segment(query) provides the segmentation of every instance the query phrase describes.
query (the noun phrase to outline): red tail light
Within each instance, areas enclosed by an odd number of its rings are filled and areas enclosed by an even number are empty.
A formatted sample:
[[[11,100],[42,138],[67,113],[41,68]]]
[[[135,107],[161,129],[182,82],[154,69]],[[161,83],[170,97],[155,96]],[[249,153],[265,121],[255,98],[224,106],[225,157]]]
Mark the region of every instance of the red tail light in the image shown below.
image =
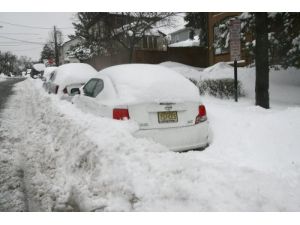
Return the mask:
[[[206,109],[204,105],[200,105],[198,109],[198,114],[195,120],[195,124],[197,124],[201,122],[203,122],[207,120]]]
[[[55,90],[55,94],[57,94],[58,93],[59,85],[57,85]]]
[[[126,119],[124,120],[131,118],[129,117],[129,113],[128,109],[113,109],[113,119],[119,120],[123,120]]]

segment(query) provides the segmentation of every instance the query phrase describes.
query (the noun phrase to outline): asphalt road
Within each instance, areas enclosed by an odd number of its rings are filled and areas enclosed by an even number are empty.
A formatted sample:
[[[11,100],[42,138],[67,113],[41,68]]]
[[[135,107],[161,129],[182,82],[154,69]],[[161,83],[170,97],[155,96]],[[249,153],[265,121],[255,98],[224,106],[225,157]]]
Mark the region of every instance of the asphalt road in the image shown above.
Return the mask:
[[[25,80],[23,79],[13,78],[15,79],[8,79],[4,81],[0,81],[0,110],[1,112],[9,96],[13,93],[12,89],[14,85],[15,84],[19,82]]]

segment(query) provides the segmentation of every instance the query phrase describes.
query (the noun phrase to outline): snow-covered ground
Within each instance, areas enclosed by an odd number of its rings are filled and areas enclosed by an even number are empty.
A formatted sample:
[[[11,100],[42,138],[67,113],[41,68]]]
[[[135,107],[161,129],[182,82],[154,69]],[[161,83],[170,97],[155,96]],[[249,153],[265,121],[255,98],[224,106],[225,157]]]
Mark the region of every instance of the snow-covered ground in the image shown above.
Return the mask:
[[[285,70],[281,69],[277,70],[271,67],[269,76],[270,80],[270,86],[269,93],[270,91],[271,108],[273,103],[287,106],[297,104],[295,105],[300,105],[300,70],[292,67]],[[224,62],[221,62],[214,65],[205,69],[189,66],[183,64],[172,62],[165,62],[160,64],[174,70],[180,73],[184,76],[198,81],[209,79],[234,78],[234,71],[233,67]],[[253,100],[255,97],[255,67],[238,67],[238,80],[242,83],[242,87],[246,95],[246,97]]]
[[[19,171],[24,171],[24,182],[26,189],[26,204],[29,210],[40,211],[62,210],[103,211],[300,211],[300,158],[299,145],[300,123],[300,108],[296,100],[298,92],[292,88],[289,97],[283,105],[280,101],[271,101],[271,109],[267,110],[254,106],[253,97],[241,98],[237,104],[231,100],[222,100],[207,96],[202,97],[205,103],[212,132],[212,144],[203,152],[172,153],[165,147],[149,140],[134,138],[131,133],[137,126],[131,121],[116,121],[84,113],[68,102],[59,100],[56,96],[46,94],[42,89],[40,80],[28,79],[16,85],[15,91],[2,115],[4,121],[1,125],[11,143],[7,143],[7,151],[12,151],[14,168]],[[292,82],[285,80],[280,83],[278,78],[277,88],[289,89],[289,87],[297,87],[297,79]],[[294,75],[283,71],[271,71],[273,77],[286,73],[295,79]],[[180,70],[192,70],[196,73],[204,73],[191,67],[187,67]],[[224,68],[217,73],[225,74],[232,68]],[[252,74],[252,69],[247,68],[245,74]],[[271,100],[272,94],[273,81],[271,76]],[[213,68],[209,73],[218,72]],[[299,74],[299,70],[294,70],[295,74]]]

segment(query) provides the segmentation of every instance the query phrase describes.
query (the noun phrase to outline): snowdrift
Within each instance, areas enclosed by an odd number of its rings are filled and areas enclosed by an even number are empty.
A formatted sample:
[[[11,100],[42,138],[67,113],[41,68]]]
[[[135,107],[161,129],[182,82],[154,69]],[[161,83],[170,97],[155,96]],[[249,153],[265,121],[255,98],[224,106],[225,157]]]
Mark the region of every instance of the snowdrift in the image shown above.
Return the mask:
[[[42,89],[40,80],[28,80],[18,84],[15,90],[16,95],[10,99],[9,106],[3,113],[3,127],[10,135],[11,147],[14,151],[16,167],[24,169],[29,206],[32,211],[236,211],[300,211],[300,176],[299,133],[300,133],[299,106],[283,107],[279,105],[268,111],[255,106],[250,99],[242,99],[239,103],[207,97],[203,99],[214,136],[210,147],[202,152],[172,153],[165,147],[149,140],[134,138],[131,134],[136,128],[135,123],[130,121],[116,121],[83,113],[70,103],[58,100],[57,96],[46,95]]]

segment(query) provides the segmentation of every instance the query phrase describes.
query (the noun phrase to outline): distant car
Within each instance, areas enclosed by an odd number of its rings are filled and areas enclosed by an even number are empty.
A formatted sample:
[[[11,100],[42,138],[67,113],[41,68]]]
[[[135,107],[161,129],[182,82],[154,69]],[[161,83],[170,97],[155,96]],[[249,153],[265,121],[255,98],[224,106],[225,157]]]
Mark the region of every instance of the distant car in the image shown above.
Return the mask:
[[[201,103],[199,92],[196,86],[184,77],[176,72],[167,68],[158,65],[138,64],[129,64],[110,67],[101,71],[87,82],[81,89],[81,93],[72,100],[74,104],[83,109],[92,112],[97,115],[112,118],[118,120],[133,120],[138,123],[139,129],[133,134],[138,137],[146,137],[151,139],[168,147],[173,151],[183,151],[195,149],[204,149],[208,144],[208,124],[205,106]]]
[[[65,64],[58,67],[51,73],[49,79],[45,85],[48,93],[58,94],[63,99],[71,99],[69,98],[79,93],[79,88],[85,84],[90,78],[94,77],[97,72],[93,67],[87,64],[81,63],[68,63],[70,64]]]

